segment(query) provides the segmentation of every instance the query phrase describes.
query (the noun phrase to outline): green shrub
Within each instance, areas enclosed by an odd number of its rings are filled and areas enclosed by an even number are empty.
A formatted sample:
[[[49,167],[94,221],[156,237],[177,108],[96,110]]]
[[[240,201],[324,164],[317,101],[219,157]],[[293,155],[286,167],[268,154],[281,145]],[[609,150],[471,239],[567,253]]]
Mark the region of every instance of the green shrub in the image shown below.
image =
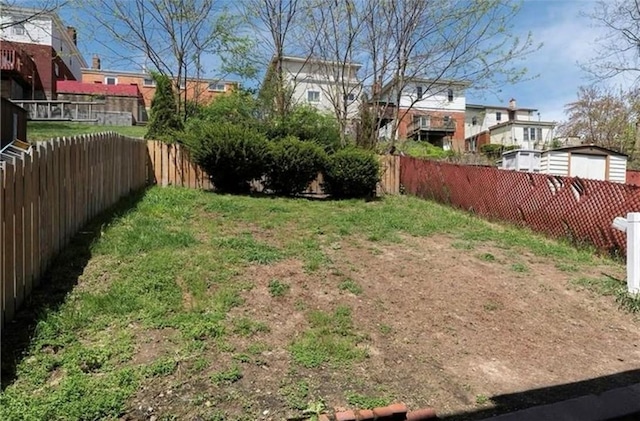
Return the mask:
[[[280,195],[294,195],[302,193],[324,168],[327,158],[326,154],[321,146],[308,142],[304,142],[294,137],[288,137],[271,143],[269,157],[266,167],[266,176],[265,187]]]
[[[371,152],[360,149],[352,148],[348,148],[339,151],[329,157],[324,179],[324,188],[327,193],[337,198],[371,197],[375,192],[376,185],[379,180],[379,176],[380,166],[377,157]]]
[[[240,193],[249,191],[250,187],[249,182],[254,179],[259,179],[264,174],[269,145],[266,139],[263,135],[252,129],[228,123],[213,123],[192,119],[185,130],[184,141],[191,151],[195,162],[203,168],[210,176],[216,190],[223,192]]]
[[[480,152],[486,156],[490,158],[500,158],[502,153],[508,151],[512,150],[519,149],[520,145],[507,145],[507,146],[500,144],[485,144],[480,147]]]
[[[182,129],[182,121],[178,113],[176,98],[171,79],[167,76],[156,73],[152,73],[152,77],[156,84],[156,90],[151,102],[150,119],[147,132],[144,138],[156,140],[172,141],[174,133]]]
[[[340,130],[335,118],[329,115],[323,114],[314,108],[306,105],[295,106],[284,118],[277,117],[270,121],[267,131],[267,137],[270,139],[277,139],[293,136],[303,141],[310,141],[322,146],[327,153],[332,153],[340,148]]]

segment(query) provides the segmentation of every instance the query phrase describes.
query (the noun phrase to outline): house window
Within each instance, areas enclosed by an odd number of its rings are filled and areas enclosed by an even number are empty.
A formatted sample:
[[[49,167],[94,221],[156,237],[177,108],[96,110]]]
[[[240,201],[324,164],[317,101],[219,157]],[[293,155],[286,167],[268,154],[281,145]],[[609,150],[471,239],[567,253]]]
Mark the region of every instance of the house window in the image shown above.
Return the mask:
[[[536,139],[536,132],[535,128],[530,128],[530,139],[533,141],[537,140]]]
[[[184,90],[185,88],[186,90],[186,82],[183,80],[181,80],[179,84],[180,89]]]
[[[320,100],[320,92],[318,91],[309,91],[308,90],[307,95],[308,102],[319,102]]]
[[[417,99],[419,100],[423,98],[423,90],[422,86],[417,86]]]
[[[117,85],[117,77],[105,77],[105,81],[104,83],[108,85]]]
[[[226,87],[224,83],[210,83],[208,89],[209,91],[224,92],[226,89]]]
[[[448,101],[451,102],[454,100],[454,94],[453,89],[448,89],[447,91]]]
[[[473,116],[471,122],[472,126],[476,126],[477,124],[477,116]]]
[[[354,101],[355,101],[355,95],[353,93],[349,93],[349,94],[344,95],[343,99],[345,100],[343,101],[350,103]]]
[[[501,121],[502,113],[500,112],[496,112],[496,121]]]
[[[537,137],[538,141],[542,141],[543,139],[542,134],[542,130],[541,128],[537,128],[536,130],[537,132]]]
[[[152,87],[156,86],[156,83],[154,79],[152,78],[144,78],[143,82],[143,86],[150,87]]]
[[[529,128],[526,128],[526,126],[523,130],[523,141],[528,142],[529,140]]]
[[[18,24],[13,25],[12,30],[13,34],[16,35],[24,35],[25,33],[25,29],[24,24],[20,23],[16,23]]]

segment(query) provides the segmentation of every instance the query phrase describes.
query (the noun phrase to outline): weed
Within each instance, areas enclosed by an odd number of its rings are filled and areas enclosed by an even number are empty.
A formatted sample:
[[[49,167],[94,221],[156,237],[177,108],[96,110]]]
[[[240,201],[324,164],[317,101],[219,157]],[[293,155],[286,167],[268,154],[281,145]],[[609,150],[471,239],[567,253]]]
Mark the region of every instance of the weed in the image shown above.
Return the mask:
[[[490,301],[483,305],[483,308],[487,311],[492,312],[490,311],[495,311],[501,308],[502,308],[502,304],[496,302]]]
[[[483,253],[478,256],[478,258],[484,261],[491,262],[495,261],[496,259],[494,255],[490,253]]]
[[[483,395],[477,395],[475,399],[476,404],[479,405],[484,405],[489,403],[490,401],[490,400],[487,396]]]
[[[177,366],[177,362],[171,358],[166,357],[157,360],[153,362],[150,366],[145,369],[147,377],[161,377],[166,376],[172,374],[176,370]]]
[[[359,409],[372,409],[376,407],[381,407],[389,405],[392,401],[392,399],[388,397],[373,397],[351,392],[346,394],[346,399],[348,404]]]
[[[473,242],[467,241],[457,241],[452,243],[452,247],[456,249],[463,250],[471,250],[475,248],[475,246]]]
[[[578,271],[578,267],[576,264],[572,263],[561,262],[557,262],[556,261],[555,266],[558,270],[565,272],[576,272]]]
[[[308,408],[309,386],[308,382],[301,380],[294,384],[286,385],[280,389],[280,394],[284,397],[287,404],[291,409],[300,410],[304,410]]]
[[[234,319],[233,324],[234,325],[233,332],[238,335],[247,337],[252,336],[258,333],[265,333],[270,331],[269,327],[265,323],[252,321],[251,319],[245,317],[241,317],[243,318]]]
[[[518,262],[511,265],[511,269],[516,272],[521,273],[527,272],[529,271],[528,267],[525,264]]]
[[[384,324],[380,324],[378,327],[380,332],[385,335],[391,334],[392,330],[391,326]]]
[[[307,408],[302,413],[310,416],[310,421],[317,421],[322,413],[326,410],[326,405],[322,399],[308,403]]]
[[[272,297],[277,297],[285,295],[290,289],[290,285],[287,284],[279,281],[280,280],[274,279],[269,282],[268,288],[270,293]]]
[[[225,384],[231,384],[236,382],[240,380],[243,376],[238,366],[234,365],[227,370],[219,371],[211,375],[211,379],[214,383],[218,385]]]
[[[344,291],[348,291],[355,295],[360,295],[363,291],[362,287],[355,281],[350,278],[346,278],[338,286],[340,290]]]

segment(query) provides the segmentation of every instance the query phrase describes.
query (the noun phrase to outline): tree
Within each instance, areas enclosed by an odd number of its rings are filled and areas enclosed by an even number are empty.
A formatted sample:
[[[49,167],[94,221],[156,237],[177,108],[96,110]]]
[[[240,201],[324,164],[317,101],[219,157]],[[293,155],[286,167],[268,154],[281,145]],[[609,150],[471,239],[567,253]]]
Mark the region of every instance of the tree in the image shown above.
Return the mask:
[[[186,87],[188,77],[203,72],[203,55],[215,55],[219,63],[219,70],[222,74],[244,72],[251,74],[253,70],[247,63],[246,58],[250,43],[247,37],[239,36],[237,31],[239,20],[227,12],[222,1],[210,0],[88,0],[85,5],[100,12],[91,14],[109,39],[100,40],[112,48],[113,41],[120,47],[120,54],[131,56],[133,51],[139,53],[160,73],[169,76],[173,82],[177,92],[181,92],[181,86]],[[186,107],[181,107],[180,103],[187,100],[187,89],[184,89],[184,98],[178,96],[178,109],[182,109],[186,118]]]
[[[578,99],[565,107],[569,120],[560,125],[558,132],[561,136],[570,137],[579,137],[583,143],[593,144],[615,150],[629,155],[633,159],[636,152],[640,152],[640,144],[638,144],[638,119],[640,108],[640,102],[635,91],[616,91],[612,89],[594,86],[579,87]]]
[[[598,2],[593,12],[589,15],[596,25],[604,29],[606,33],[597,40],[595,58],[584,64],[584,68],[598,79],[605,79],[625,74],[630,75],[637,80],[640,75],[640,0],[607,0]]]
[[[172,81],[168,76],[153,72],[152,76],[156,83],[156,90],[151,103],[149,127],[146,136],[147,139],[162,140],[169,140],[176,131],[182,129],[182,122],[176,111],[176,101]]]

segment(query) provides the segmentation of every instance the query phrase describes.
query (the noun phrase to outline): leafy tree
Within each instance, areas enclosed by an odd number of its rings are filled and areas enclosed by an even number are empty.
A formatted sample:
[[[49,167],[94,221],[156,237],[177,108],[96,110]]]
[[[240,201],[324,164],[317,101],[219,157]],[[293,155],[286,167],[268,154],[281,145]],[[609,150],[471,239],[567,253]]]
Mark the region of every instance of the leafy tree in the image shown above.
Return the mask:
[[[580,87],[577,100],[566,105],[567,121],[559,126],[559,135],[567,137],[579,137],[583,143],[593,144],[615,150],[629,155],[633,157],[639,149],[638,128],[637,128],[640,104],[636,91],[618,91],[608,88],[590,86],[588,87]]]
[[[228,122],[240,125],[245,125],[261,131],[264,130],[263,112],[261,104],[250,92],[246,90],[238,89],[226,95],[218,96],[209,104],[200,108],[196,114],[199,119],[217,123]]]
[[[169,77],[155,72],[152,76],[156,83],[156,90],[151,103],[150,118],[149,125],[146,138],[160,140],[170,140],[176,132],[182,129],[182,122],[177,113],[176,101],[171,81]]]
[[[268,125],[267,136],[271,139],[283,138],[289,136],[293,136],[303,141],[311,141],[320,145],[329,153],[336,151],[340,148],[340,130],[334,116],[323,114],[311,106],[305,105],[297,105],[287,114],[283,117],[273,117]]]

